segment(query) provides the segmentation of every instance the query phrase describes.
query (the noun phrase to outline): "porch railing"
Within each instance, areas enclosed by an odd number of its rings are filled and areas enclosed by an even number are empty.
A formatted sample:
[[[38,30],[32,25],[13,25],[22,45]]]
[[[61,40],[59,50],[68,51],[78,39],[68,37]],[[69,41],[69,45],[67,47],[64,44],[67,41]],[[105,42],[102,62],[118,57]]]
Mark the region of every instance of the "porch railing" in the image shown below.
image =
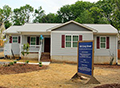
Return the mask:
[[[30,45],[29,50],[29,52],[39,52],[40,46],[41,45]],[[23,45],[21,45],[21,51],[23,51]]]

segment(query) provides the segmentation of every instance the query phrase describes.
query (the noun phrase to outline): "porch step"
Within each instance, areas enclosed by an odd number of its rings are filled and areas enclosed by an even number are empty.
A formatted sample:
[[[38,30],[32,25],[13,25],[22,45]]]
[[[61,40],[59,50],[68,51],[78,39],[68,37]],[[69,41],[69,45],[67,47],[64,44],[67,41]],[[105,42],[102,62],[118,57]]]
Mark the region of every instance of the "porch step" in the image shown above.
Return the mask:
[[[41,57],[41,61],[47,61],[45,62],[50,61],[51,61],[50,58],[50,53],[45,52],[43,53],[42,53]]]

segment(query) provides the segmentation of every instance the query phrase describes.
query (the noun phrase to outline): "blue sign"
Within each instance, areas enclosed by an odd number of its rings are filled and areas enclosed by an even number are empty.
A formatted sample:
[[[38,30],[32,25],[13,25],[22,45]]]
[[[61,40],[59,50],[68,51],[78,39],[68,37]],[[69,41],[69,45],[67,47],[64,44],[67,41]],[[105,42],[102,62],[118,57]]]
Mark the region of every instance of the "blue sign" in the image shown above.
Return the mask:
[[[92,57],[93,46],[93,42],[79,42],[78,47],[78,73],[84,73],[82,74],[92,75],[92,69],[93,71],[92,66],[92,61],[93,55]]]

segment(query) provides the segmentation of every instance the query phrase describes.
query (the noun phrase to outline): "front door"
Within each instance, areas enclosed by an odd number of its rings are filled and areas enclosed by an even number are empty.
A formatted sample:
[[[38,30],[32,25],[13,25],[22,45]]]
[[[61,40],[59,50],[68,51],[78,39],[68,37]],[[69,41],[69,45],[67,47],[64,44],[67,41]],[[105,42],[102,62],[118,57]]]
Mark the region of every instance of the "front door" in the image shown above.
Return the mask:
[[[50,38],[45,38],[44,47],[44,52],[50,52]]]

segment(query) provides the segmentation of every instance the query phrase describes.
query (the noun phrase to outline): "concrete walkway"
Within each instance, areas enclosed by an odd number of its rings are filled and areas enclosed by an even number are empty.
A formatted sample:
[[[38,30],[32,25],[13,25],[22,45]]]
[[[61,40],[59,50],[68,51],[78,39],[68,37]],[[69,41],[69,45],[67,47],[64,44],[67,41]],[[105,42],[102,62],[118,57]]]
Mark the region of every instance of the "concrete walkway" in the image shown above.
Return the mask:
[[[49,62],[42,62],[42,65],[49,65],[51,63]],[[27,64],[32,64],[36,65],[40,63],[29,63]],[[19,63],[26,63],[24,62],[16,62]]]

